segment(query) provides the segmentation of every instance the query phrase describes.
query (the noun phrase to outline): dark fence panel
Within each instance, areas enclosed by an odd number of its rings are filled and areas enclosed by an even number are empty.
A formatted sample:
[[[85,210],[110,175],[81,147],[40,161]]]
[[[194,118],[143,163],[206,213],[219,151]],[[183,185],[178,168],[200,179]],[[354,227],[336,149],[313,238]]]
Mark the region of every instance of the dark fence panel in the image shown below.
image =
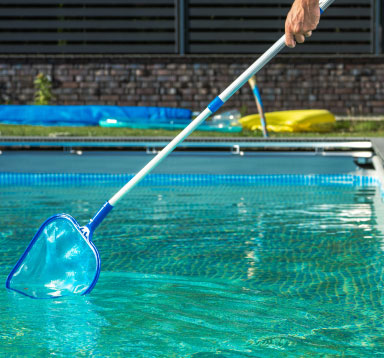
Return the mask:
[[[0,53],[115,53],[138,54],[213,54],[262,53],[283,34],[285,19],[293,0],[60,0],[0,0]],[[380,53],[382,40],[380,22],[383,10],[377,10],[384,0],[336,0],[323,16],[318,29],[307,43],[296,48],[293,53]]]
[[[251,0],[189,0],[189,33],[188,44],[190,53],[260,53],[265,51],[273,41],[277,40],[283,33],[285,19],[293,0],[261,0],[257,1]],[[323,16],[318,29],[307,43],[296,48],[294,53],[370,53],[374,51],[373,45],[374,15],[374,1],[368,0],[336,0]]]
[[[142,53],[148,54],[169,53],[175,53],[176,49],[175,14],[175,0],[169,0],[75,0],[0,0],[0,52],[5,53],[129,53],[133,54]]]

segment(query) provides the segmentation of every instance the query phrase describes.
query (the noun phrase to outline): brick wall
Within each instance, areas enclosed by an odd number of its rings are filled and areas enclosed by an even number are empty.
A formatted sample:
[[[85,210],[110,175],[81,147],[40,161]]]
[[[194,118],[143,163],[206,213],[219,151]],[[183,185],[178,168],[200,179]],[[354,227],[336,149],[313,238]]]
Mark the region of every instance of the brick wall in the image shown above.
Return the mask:
[[[203,109],[218,94],[224,89],[257,58],[246,56],[188,56],[184,57],[160,56],[154,57],[140,56],[1,56],[0,61],[0,103],[25,104],[32,103],[34,94],[33,82],[36,75],[41,72],[51,77],[56,104],[96,104],[134,106],[166,106],[190,108],[195,111]],[[280,55],[262,70],[257,77],[266,111],[307,108],[326,108],[339,115],[384,115],[384,56],[346,56],[342,57],[318,56],[288,56]],[[256,106],[249,86],[245,86],[225,105],[225,109],[240,108],[247,109],[248,113],[256,113]]]

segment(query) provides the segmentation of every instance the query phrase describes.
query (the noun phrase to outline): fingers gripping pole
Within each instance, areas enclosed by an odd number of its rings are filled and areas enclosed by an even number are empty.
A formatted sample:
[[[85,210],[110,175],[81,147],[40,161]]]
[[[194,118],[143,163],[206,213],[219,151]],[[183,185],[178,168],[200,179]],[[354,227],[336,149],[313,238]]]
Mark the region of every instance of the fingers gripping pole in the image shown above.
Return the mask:
[[[142,169],[123,187],[109,200],[109,203],[112,207],[127,193],[147,175],[171,152],[205,120],[212,114],[216,112],[219,108],[253,76],[258,72],[277,54],[285,47],[285,34],[279,40],[245,71],[228,87],[217,97],[213,100],[203,112],[196,118],[181,132],[159,153]],[[322,13],[334,0],[324,0],[319,3]]]

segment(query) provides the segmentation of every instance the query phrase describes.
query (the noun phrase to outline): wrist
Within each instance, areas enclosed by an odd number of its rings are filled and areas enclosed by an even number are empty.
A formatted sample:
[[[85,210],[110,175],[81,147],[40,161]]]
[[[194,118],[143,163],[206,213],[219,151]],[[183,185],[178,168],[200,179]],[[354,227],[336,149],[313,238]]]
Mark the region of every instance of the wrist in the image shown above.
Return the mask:
[[[306,5],[309,6],[319,6],[319,0],[301,0],[301,3]]]

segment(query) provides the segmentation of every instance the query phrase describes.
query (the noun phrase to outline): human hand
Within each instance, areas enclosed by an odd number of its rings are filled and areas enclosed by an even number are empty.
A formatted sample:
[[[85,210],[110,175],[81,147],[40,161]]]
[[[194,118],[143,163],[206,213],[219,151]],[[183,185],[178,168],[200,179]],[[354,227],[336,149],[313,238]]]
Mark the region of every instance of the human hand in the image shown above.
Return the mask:
[[[295,0],[287,16],[285,24],[286,45],[291,48],[295,47],[296,43],[302,43],[305,41],[305,37],[309,37],[312,35],[312,31],[316,29],[320,19],[320,15],[319,0]]]

